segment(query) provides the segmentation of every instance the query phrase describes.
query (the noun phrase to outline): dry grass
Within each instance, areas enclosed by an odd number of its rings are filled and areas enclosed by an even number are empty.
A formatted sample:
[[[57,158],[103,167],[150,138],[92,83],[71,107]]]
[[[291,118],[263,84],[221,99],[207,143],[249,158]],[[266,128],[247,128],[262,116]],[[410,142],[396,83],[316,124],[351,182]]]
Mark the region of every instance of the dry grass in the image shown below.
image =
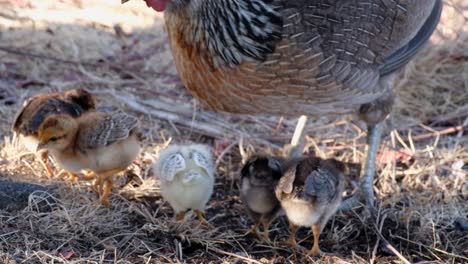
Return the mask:
[[[7,263],[170,263],[177,262],[200,263],[273,263],[317,261],[282,247],[261,244],[252,237],[241,235],[250,225],[239,200],[237,180],[240,161],[238,142],[241,137],[248,152],[276,152],[291,136],[295,120],[285,120],[275,117],[234,116],[213,113],[202,109],[181,85],[174,67],[160,16],[145,7],[143,2],[137,1],[121,6],[118,1],[63,0],[59,1],[0,1],[0,130],[3,135],[0,166],[0,180],[28,181],[58,187],[52,195],[51,211],[38,210],[36,205],[44,199],[44,194],[32,195],[28,209],[18,212],[0,212],[0,262]],[[397,88],[399,98],[393,115],[389,120],[379,157],[379,176],[375,185],[381,208],[381,217],[376,226],[384,237],[410,262],[438,263],[468,263],[468,233],[457,228],[456,219],[467,219],[468,184],[466,178],[468,158],[466,128],[468,124],[468,3],[463,0],[448,0],[446,4],[441,25],[428,46],[402,73]],[[24,99],[36,93],[82,87],[97,93],[101,106],[124,110],[139,115],[146,133],[145,150],[129,171],[117,179],[118,184],[111,198],[113,209],[101,208],[86,182],[72,183],[46,178],[40,166],[19,146],[12,143],[9,128],[12,118]],[[203,142],[214,145],[218,170],[216,190],[207,210],[207,217],[216,228],[207,230],[192,219],[183,224],[174,223],[171,209],[159,197],[158,182],[151,175],[149,167],[163,147],[170,142]],[[323,250],[338,254],[320,260],[328,263],[399,263],[399,259],[380,243],[377,232],[358,211],[348,214],[338,214],[327,226],[321,238]],[[321,157],[337,157],[345,161],[362,162],[365,131],[362,124],[353,117],[319,117],[307,127],[309,148]],[[277,241],[287,238],[287,226],[283,218],[272,226],[272,240]],[[299,234],[305,246],[310,247],[311,233],[304,229]]]

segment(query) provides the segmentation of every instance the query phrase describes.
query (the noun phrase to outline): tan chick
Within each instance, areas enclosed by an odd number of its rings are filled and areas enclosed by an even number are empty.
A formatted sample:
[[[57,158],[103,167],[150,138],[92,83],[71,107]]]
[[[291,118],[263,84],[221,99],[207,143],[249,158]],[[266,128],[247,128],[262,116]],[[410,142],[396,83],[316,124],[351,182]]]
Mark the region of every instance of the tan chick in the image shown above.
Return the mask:
[[[262,224],[264,229],[263,234],[263,238],[265,241],[269,241],[269,229],[270,223],[281,213],[281,205],[275,195],[275,187],[281,178],[283,170],[283,160],[279,157],[259,156],[255,155],[248,160],[241,170],[241,181],[240,196],[248,214],[254,223],[254,225],[251,232],[258,235],[257,230],[258,226]]]
[[[94,96],[85,90],[81,89],[72,89],[67,91],[59,93],[55,93],[39,94],[28,99],[24,102],[22,107],[18,112],[13,122],[12,130],[24,144],[27,149],[32,152],[36,152],[37,146],[39,142],[38,135],[38,129],[44,119],[53,114],[67,114],[76,117],[88,111],[95,110],[96,106],[96,100]],[[49,177],[53,176],[54,174],[48,163],[48,154],[46,150],[44,150],[37,153],[40,159],[39,159],[46,170]]]
[[[342,194],[344,187],[344,177],[343,172],[345,168],[343,164],[333,159],[328,160],[324,160],[314,157],[302,157],[292,161],[276,188],[276,194],[289,221],[291,232],[286,244],[296,248],[297,246],[295,237],[297,229],[301,226],[311,227],[313,232],[314,240],[313,246],[309,253],[315,256],[322,255],[319,246],[319,237],[321,232],[330,218],[336,211],[342,199]]]
[[[112,187],[112,176],[126,169],[136,158],[140,152],[139,131],[139,122],[137,118],[124,113],[107,114],[107,113],[90,112],[84,114],[77,118],[63,114],[53,115],[46,118],[39,128],[38,134],[40,142],[38,146],[38,150],[46,149],[63,169],[76,173],[82,170],[91,171],[96,178],[95,187],[98,192],[101,196],[101,201],[103,205],[109,205],[108,197]]]
[[[209,225],[203,215],[203,211],[212,194],[214,186],[214,164],[212,155],[208,145],[193,144],[191,145],[177,145],[171,146],[161,152],[158,159],[153,166],[153,170],[160,180],[161,195],[171,206],[176,214],[176,221],[180,222],[184,219],[185,213],[188,209],[193,209],[202,224]]]

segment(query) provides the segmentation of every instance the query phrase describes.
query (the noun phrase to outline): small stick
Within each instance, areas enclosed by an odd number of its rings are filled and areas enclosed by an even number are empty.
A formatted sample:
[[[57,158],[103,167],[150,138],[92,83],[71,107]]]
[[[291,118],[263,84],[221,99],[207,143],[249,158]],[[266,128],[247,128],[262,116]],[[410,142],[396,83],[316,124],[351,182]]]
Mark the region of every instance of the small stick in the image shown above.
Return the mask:
[[[374,260],[375,262],[378,247],[381,240],[380,235],[377,240],[372,253],[372,257],[370,263],[374,263]],[[387,215],[385,213],[380,220],[380,224],[379,231],[381,233],[383,226],[385,220]]]
[[[209,247],[208,248],[208,249],[218,253],[234,257],[253,263],[259,264],[263,264],[263,263],[250,258],[246,257],[233,253],[228,252],[220,249]]]
[[[376,226],[375,222],[373,222],[373,226],[380,239],[384,242],[386,247],[396,255],[403,263],[407,264],[411,264],[411,262],[406,259],[398,250],[391,245],[386,238],[382,235],[381,230],[383,226],[383,222],[385,219],[386,215],[385,214],[383,218],[381,221],[380,225],[381,225],[380,229]]]
[[[304,136],[304,129],[307,122],[307,117],[306,115],[302,115],[299,119],[296,126],[291,142],[289,157],[294,158],[292,157],[297,157],[301,155],[303,150]]]
[[[13,48],[5,46],[0,46],[0,51],[20,56],[35,58],[39,59],[48,60],[64,64],[77,65],[88,66],[98,68],[105,66],[115,71],[127,73],[134,76],[131,72],[119,66],[114,65],[107,63],[95,63],[76,61],[72,60],[62,59],[46,55],[27,51],[23,51]],[[176,77],[178,76],[169,73],[151,72],[151,73],[159,75],[170,75]]]
[[[241,135],[239,142],[239,152],[241,156],[242,160],[242,164],[244,165],[246,163],[247,159],[248,158],[243,145],[243,138]]]
[[[217,159],[215,163],[216,165],[215,164],[216,168],[220,163],[225,155],[235,146],[238,144],[235,142],[232,143],[221,152]]]
[[[468,126],[466,125],[461,125],[453,127],[430,133],[428,133],[416,136],[413,137],[413,141],[426,139],[441,135],[453,134],[454,133],[463,131],[468,128]]]

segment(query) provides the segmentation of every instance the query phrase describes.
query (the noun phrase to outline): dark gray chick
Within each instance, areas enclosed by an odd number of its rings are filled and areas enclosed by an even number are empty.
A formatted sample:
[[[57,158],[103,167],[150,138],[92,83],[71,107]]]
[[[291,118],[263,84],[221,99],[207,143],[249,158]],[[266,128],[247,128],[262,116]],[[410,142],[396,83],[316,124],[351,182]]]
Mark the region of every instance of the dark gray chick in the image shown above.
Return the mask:
[[[280,204],[275,195],[275,187],[280,179],[283,171],[283,161],[280,157],[258,156],[253,156],[245,164],[241,171],[241,188],[240,192],[242,201],[248,214],[254,223],[251,232],[258,235],[257,230],[258,226],[262,224],[264,229],[263,238],[267,241],[269,241],[269,224],[279,215],[281,208]]]

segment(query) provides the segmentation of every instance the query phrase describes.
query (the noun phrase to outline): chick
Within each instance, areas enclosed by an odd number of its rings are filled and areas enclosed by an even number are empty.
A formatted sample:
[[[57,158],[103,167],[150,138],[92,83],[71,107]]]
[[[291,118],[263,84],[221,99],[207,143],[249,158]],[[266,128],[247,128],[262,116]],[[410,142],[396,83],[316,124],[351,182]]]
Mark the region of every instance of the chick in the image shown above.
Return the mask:
[[[281,210],[281,206],[275,195],[275,187],[282,176],[283,166],[283,161],[280,157],[252,156],[246,163],[241,170],[241,185],[240,196],[248,214],[254,223],[251,233],[257,234],[257,229],[260,224],[262,224],[264,229],[263,236],[264,240],[269,241],[269,228],[270,224],[279,214]]]
[[[42,94],[34,96],[25,101],[22,107],[18,112],[14,120],[12,127],[12,132],[18,135],[29,151],[34,152],[36,151],[38,143],[38,129],[41,124],[49,115],[62,113],[77,117],[87,111],[94,110],[96,107],[96,100],[94,96],[88,92],[82,89],[73,89],[60,93],[54,93]],[[40,151],[37,154],[49,177],[53,176],[53,172],[48,164],[48,155],[47,151]]]
[[[96,176],[95,187],[101,197],[101,201],[103,205],[109,205],[108,197],[112,187],[112,176],[126,169],[136,158],[140,152],[139,131],[139,123],[137,118],[124,113],[111,114],[94,112],[88,112],[77,118],[64,114],[52,115],[46,118],[39,128],[38,133],[39,139],[38,150],[46,149],[63,169],[76,173],[82,170],[90,171]]]
[[[180,222],[184,219],[185,213],[188,209],[193,209],[200,221],[205,225],[209,225],[203,215],[203,211],[205,206],[212,194],[214,186],[214,164],[212,155],[210,149],[205,145],[193,144],[195,145],[176,145],[169,147],[160,153],[159,158],[153,166],[153,171],[159,178],[162,197],[169,202],[176,214],[176,221]]]
[[[307,226],[312,228],[314,239],[313,246],[309,253],[316,256],[322,254],[319,247],[319,237],[321,232],[329,219],[336,211],[342,199],[342,194],[344,187],[344,165],[336,160],[324,160],[314,157],[302,157],[292,161],[285,173],[280,180],[275,190],[278,199],[289,221],[291,232],[286,244],[293,247],[297,247],[295,236],[298,227],[303,226]]]

